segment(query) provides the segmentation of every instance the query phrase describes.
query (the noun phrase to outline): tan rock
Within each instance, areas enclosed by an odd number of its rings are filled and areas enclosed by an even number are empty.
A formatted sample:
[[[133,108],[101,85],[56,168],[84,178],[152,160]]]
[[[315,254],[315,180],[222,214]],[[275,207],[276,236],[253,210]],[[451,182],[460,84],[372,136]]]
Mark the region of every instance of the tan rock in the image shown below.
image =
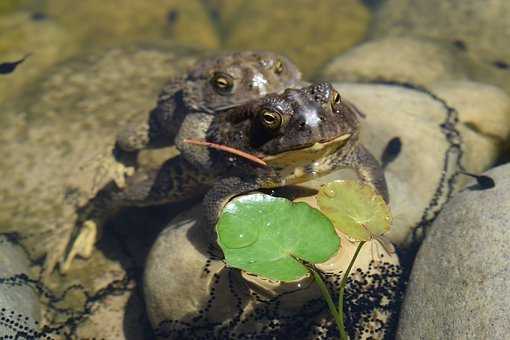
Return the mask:
[[[427,86],[436,81],[466,78],[461,56],[455,51],[453,47],[440,44],[428,40],[408,37],[390,37],[366,42],[349,50],[336,58],[326,66],[322,74],[324,78],[336,81],[351,81],[355,82],[376,81],[392,81]]]
[[[320,1],[304,0],[300,1],[290,0],[280,1],[261,0],[257,1],[244,1],[241,6],[239,1],[224,1],[220,9],[225,10],[225,14],[222,18],[225,32],[225,47],[232,49],[265,49],[283,53],[292,59],[306,76],[310,76],[324,63],[330,58],[358,43],[364,36],[368,28],[369,12],[360,2],[353,0],[347,0],[339,2],[335,0],[324,0]]]
[[[199,206],[177,217],[159,236],[148,257],[144,277],[144,290],[147,312],[156,334],[163,338],[177,339],[219,336],[225,338],[234,338],[241,335],[280,336],[286,335],[292,338],[313,339],[328,329],[332,332],[337,332],[316,285],[308,279],[294,284],[280,284],[241,274],[238,270],[226,268],[220,258],[221,252],[211,244],[204,233],[205,223]],[[346,312],[351,323],[349,329],[358,339],[365,339],[371,336],[382,340],[391,311],[391,306],[399,278],[398,259],[395,254],[389,256],[376,240],[364,245],[352,272],[346,299]],[[337,256],[320,265],[332,287],[336,287],[356,247],[345,239]],[[379,329],[370,335],[372,329]],[[359,304],[350,304],[355,300]]]

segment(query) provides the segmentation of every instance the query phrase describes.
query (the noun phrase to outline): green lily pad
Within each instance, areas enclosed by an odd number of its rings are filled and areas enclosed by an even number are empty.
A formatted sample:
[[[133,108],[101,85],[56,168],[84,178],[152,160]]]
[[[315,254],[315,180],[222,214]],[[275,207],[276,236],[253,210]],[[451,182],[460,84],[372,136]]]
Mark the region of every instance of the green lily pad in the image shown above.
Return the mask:
[[[272,280],[288,282],[301,279],[310,274],[307,269],[299,260],[311,263],[321,263],[326,261],[338,251],[340,244],[340,239],[335,232],[334,227],[330,220],[318,210],[311,207],[305,203],[295,203],[283,198],[278,198],[263,194],[257,193],[239,197],[228,203],[224,209],[216,226],[216,230],[218,234],[218,242],[223,251],[228,265]]]
[[[367,241],[381,235],[389,230],[391,225],[391,214],[388,206],[380,195],[369,185],[356,181],[334,181],[322,186],[317,196],[317,202],[320,209],[333,223],[337,229],[344,233],[351,239],[361,241]]]

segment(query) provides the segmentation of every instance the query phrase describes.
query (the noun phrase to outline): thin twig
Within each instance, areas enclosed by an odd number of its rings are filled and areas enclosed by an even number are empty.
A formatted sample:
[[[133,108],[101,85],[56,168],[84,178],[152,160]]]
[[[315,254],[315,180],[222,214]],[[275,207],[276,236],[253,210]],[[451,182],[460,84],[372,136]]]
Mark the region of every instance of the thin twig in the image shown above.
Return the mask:
[[[263,166],[267,166],[267,163],[261,159],[253,155],[238,149],[233,148],[228,146],[209,142],[196,140],[186,139],[182,142],[195,145],[211,147],[212,148],[237,155]]]

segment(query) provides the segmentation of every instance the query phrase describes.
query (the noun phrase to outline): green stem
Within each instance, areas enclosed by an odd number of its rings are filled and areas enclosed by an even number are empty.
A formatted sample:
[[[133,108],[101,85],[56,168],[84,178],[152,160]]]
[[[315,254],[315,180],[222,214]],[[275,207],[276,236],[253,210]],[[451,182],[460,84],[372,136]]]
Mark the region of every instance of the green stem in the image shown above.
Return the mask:
[[[340,285],[338,307],[338,314],[340,321],[341,325],[340,332],[340,340],[347,340],[349,339],[344,326],[344,313],[343,309],[344,303],[344,295],[346,283],[353,265],[361,249],[365,242],[366,241],[361,241],[358,246],[355,252],[347,269],[342,278]]]
[[[315,281],[318,286],[323,297],[327,304],[330,311],[336,322],[337,326],[339,330],[343,328],[343,324],[334,303],[330,293],[321,276],[311,264],[308,269],[312,272]]]

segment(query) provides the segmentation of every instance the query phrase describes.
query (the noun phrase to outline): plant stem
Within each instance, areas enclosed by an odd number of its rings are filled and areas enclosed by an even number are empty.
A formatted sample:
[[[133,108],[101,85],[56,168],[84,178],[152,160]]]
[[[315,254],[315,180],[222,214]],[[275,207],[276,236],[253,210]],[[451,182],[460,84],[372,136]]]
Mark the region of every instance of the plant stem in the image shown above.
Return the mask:
[[[323,297],[327,304],[331,314],[334,318],[336,323],[339,330],[343,327],[343,324],[336,308],[330,293],[321,276],[316,270],[312,264],[307,268],[311,271],[315,281],[318,286]]]
[[[344,313],[343,309],[344,303],[344,295],[346,283],[353,265],[361,249],[365,242],[361,240],[358,246],[344,275],[340,284],[339,292],[338,311],[338,315],[341,323],[340,334],[340,340],[347,340],[349,339],[344,326]]]

